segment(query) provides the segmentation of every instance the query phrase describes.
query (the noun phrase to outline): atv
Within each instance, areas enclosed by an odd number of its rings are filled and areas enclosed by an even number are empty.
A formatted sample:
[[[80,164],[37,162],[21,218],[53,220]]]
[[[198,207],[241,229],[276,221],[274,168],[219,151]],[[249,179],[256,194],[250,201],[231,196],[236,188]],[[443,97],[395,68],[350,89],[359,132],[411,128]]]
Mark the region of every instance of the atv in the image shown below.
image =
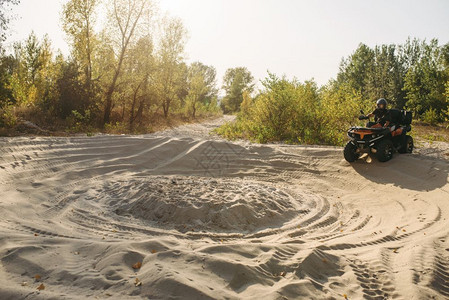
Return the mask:
[[[354,162],[360,157],[362,153],[370,153],[374,154],[380,162],[385,162],[391,159],[395,151],[402,153],[412,153],[414,145],[412,136],[406,134],[411,131],[411,126],[412,116],[411,112],[404,110],[390,109],[390,113],[392,121],[390,127],[383,127],[380,123],[368,122],[367,127],[351,127],[347,133],[350,140],[346,145],[344,149],[344,158],[349,162]],[[361,110],[362,115],[359,118],[359,120],[369,120],[369,117],[365,116],[364,112]]]

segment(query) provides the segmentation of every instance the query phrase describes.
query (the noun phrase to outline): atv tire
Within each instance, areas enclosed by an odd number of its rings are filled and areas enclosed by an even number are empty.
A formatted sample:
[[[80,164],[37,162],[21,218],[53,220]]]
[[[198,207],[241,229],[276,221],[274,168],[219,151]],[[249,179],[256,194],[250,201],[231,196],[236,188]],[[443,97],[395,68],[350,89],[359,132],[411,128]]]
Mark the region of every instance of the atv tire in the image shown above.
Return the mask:
[[[407,135],[406,135],[404,139],[403,144],[399,150],[399,153],[412,153],[414,146],[413,138],[411,136]]]
[[[344,150],[344,156],[345,160],[351,163],[352,162],[356,161],[359,157],[360,155],[356,152],[357,148],[355,145],[350,142],[348,142],[345,147]]]
[[[385,162],[389,160],[393,157],[394,147],[394,146],[391,140],[382,140],[377,146],[377,159],[381,162]]]

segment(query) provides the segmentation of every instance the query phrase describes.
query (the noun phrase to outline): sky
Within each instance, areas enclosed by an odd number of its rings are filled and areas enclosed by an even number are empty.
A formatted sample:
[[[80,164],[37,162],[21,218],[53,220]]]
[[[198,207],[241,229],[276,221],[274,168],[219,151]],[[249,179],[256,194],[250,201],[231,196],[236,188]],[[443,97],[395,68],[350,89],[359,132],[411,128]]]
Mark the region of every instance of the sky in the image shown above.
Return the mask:
[[[449,0],[444,0],[307,0],[158,0],[160,11],[182,19],[189,35],[186,47],[187,62],[199,61],[217,68],[217,85],[222,86],[222,78],[227,68],[243,66],[249,69],[257,81],[266,77],[267,71],[303,81],[313,78],[318,84],[323,85],[336,76],[341,59],[350,55],[361,42],[371,46],[393,43],[397,44],[404,43],[408,37],[426,39],[437,38],[441,44],[449,43]],[[62,6],[67,0],[21,0],[20,4],[12,10],[16,18],[11,25],[8,44],[25,39],[33,29],[40,38],[47,33],[52,41],[55,49],[61,49],[63,53],[68,54],[69,50],[65,36],[61,28],[60,17]]]

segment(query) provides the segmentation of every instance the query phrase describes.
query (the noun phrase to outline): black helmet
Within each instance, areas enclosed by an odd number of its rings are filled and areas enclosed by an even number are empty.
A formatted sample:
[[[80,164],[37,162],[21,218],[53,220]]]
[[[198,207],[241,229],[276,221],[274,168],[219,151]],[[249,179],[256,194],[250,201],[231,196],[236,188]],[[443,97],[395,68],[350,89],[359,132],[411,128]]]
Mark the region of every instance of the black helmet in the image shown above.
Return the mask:
[[[380,108],[381,105],[383,105],[383,109],[386,109],[387,107],[387,101],[383,98],[379,98],[381,99],[378,99],[376,104],[378,109],[379,108]]]

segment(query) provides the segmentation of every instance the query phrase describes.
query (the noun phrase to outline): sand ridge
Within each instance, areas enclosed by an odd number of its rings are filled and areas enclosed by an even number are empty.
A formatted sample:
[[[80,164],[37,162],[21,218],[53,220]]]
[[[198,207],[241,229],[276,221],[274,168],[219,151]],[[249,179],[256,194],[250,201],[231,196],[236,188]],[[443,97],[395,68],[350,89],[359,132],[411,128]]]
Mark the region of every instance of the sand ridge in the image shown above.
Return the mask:
[[[136,136],[109,136],[54,138],[4,138],[0,140],[0,208],[2,216],[0,223],[0,299],[84,299],[88,298],[131,299],[242,299],[338,299],[429,298],[444,299],[449,297],[449,166],[447,160],[421,155],[396,155],[392,161],[383,164],[366,157],[351,165],[344,161],[340,147],[273,145],[257,145],[242,141],[230,142],[209,134],[210,130],[230,117],[213,121],[183,126],[155,134]],[[143,263],[139,269],[132,268],[138,262]],[[36,289],[42,282],[45,290]]]

